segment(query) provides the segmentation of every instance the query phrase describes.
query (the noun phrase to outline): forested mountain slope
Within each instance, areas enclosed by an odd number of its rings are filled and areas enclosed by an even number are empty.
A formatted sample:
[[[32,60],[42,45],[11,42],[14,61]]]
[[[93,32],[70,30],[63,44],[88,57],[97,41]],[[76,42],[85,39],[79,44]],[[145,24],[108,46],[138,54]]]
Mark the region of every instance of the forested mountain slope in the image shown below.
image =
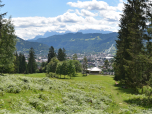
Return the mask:
[[[26,41],[18,37],[17,36],[17,40],[16,47],[17,51],[19,51],[23,52],[28,53],[29,49],[32,47],[33,47],[36,54],[41,54],[39,53],[43,54],[48,53],[49,46],[48,46],[45,44],[36,42],[32,42]]]
[[[71,52],[71,51],[75,53],[76,52],[101,52],[109,48],[113,44],[115,44],[115,41],[117,38],[118,33],[115,32],[107,34],[95,33],[84,34],[80,32],[76,33],[69,33],[62,35],[56,35],[45,38],[40,38],[34,41],[35,42],[41,43],[45,44],[49,46],[52,46],[57,49],[59,48],[63,48],[63,46],[66,50]]]

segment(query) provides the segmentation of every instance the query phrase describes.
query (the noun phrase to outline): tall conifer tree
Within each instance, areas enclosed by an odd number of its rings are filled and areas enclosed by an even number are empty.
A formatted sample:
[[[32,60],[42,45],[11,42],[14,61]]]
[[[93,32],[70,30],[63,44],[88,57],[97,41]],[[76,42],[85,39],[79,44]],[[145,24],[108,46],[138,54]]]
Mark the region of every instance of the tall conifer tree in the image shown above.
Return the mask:
[[[13,55],[15,55],[14,66],[14,73],[19,73],[19,57],[17,52]]]
[[[50,62],[52,58],[56,56],[56,54],[54,50],[54,47],[52,45],[49,49],[48,58],[48,64]]]
[[[16,42],[15,30],[11,20],[11,18],[7,19],[2,18],[7,14],[5,13],[1,14],[0,15],[0,69],[2,74],[5,69],[5,72],[9,72],[9,70],[10,70],[15,66],[13,66],[14,64],[13,63],[15,58],[14,55],[15,48]],[[0,8],[4,6],[5,5],[1,5],[1,0],[0,1]]]
[[[37,68],[36,60],[34,59],[36,59],[34,49],[32,48],[31,47],[29,53],[28,66],[28,72],[31,73],[35,73]]]
[[[59,61],[63,61],[63,52],[61,48],[59,48],[57,57]]]
[[[27,65],[24,54],[22,53],[20,53],[19,56],[19,73],[26,73],[27,67]]]
[[[147,29],[147,24],[146,26],[147,18],[147,13],[149,13],[148,10],[149,12],[148,0],[128,0],[128,3],[125,4],[125,7],[123,11],[122,17],[120,21],[120,28],[118,38],[117,42],[116,40],[117,52],[115,58],[114,71],[115,69],[115,80],[120,80],[124,82],[128,85],[134,88],[135,88],[141,84],[143,80],[142,70],[143,60],[143,54],[144,46],[143,41],[148,39],[146,38],[148,38],[145,32],[145,29]]]

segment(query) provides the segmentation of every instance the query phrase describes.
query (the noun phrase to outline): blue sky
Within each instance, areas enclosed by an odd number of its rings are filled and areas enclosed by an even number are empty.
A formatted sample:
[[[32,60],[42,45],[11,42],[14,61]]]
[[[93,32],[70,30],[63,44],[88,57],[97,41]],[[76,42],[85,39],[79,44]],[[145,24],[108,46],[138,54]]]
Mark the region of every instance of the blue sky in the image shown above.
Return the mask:
[[[92,29],[113,31],[114,32],[118,31],[118,27],[120,16],[122,12],[123,6],[123,2],[126,2],[126,0],[74,0],[2,0],[2,4],[6,4],[5,5],[1,10],[2,14],[4,12],[8,12],[6,18],[10,16],[12,16],[13,23],[15,27],[16,33],[16,35],[24,39],[31,39],[35,37],[37,35],[43,35],[45,32],[50,31],[54,31],[61,32],[70,31],[75,32],[79,30]]]

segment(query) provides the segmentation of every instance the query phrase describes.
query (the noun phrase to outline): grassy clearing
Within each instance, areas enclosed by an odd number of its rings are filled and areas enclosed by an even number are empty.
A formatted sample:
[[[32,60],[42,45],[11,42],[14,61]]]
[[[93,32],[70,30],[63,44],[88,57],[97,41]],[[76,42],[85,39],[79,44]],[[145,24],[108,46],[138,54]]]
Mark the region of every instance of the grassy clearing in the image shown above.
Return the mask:
[[[112,76],[90,75],[83,77],[81,73],[71,79],[67,76],[65,80],[63,75],[61,79],[50,79],[46,77],[44,73],[40,73],[38,74],[29,74],[25,76],[20,74],[13,75],[7,76],[0,76],[0,114],[10,113],[29,114],[35,113],[37,114],[41,113],[48,114],[75,114],[73,113],[80,114],[105,114],[103,113],[119,114],[146,113],[152,113],[151,107],[150,105],[146,105],[148,101],[146,102],[147,98],[143,95],[138,95],[131,89],[125,89],[120,86],[116,86]]]

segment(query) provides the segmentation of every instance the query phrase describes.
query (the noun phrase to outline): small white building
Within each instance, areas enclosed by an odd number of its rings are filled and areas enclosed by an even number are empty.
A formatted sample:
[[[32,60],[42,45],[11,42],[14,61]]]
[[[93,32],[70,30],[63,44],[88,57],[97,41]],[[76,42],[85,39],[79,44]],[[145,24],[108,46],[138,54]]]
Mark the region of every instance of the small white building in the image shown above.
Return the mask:
[[[88,67],[87,71],[88,73],[93,74],[100,74],[102,70],[97,67],[94,67],[90,69]]]

